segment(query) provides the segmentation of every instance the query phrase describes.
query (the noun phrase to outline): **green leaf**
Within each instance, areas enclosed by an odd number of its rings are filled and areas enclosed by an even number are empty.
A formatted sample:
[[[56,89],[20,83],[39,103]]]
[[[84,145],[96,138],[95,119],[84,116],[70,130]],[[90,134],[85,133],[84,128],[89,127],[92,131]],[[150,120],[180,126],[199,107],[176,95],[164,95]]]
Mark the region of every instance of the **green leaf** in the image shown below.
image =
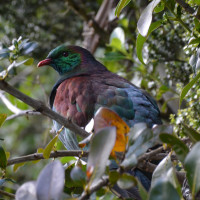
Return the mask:
[[[0,114],[0,128],[2,126],[5,121],[7,117],[7,114]]]
[[[182,124],[184,128],[184,133],[190,138],[193,143],[195,143],[199,141],[200,141],[200,133],[198,132],[192,128],[186,125],[187,124]]]
[[[186,172],[187,179],[190,187],[193,199],[195,199],[194,197],[196,193],[200,190],[200,156],[200,141],[193,146],[191,150],[188,154],[185,160],[185,164],[184,164]]]
[[[136,42],[136,51],[138,58],[142,64],[145,64],[143,60],[142,52],[143,46],[148,37],[151,33],[152,32],[160,26],[161,26],[162,22],[163,21],[159,21],[152,23],[150,27],[149,28],[148,33],[146,37],[143,37],[140,33],[138,36]]]
[[[15,173],[18,169],[20,167],[24,166],[25,162],[21,163],[18,163],[13,166],[13,170]]]
[[[178,138],[172,135],[171,135],[164,133],[162,134],[160,134],[160,138],[163,142],[168,144],[171,145],[177,156],[181,162],[184,162],[184,160],[187,155],[189,151],[188,147]]]
[[[78,187],[83,187],[83,184],[81,182],[77,182],[73,180],[72,180],[71,176],[71,172],[75,166],[74,162],[73,164],[68,165],[66,169],[65,170],[65,187],[70,188],[71,191],[71,188]]]
[[[164,10],[164,3],[162,1],[155,7],[154,12],[157,13],[158,13]]]
[[[200,77],[200,72],[194,77],[196,78],[191,79],[193,80],[189,82],[183,89],[181,93],[180,98],[179,106],[181,106],[182,102],[184,98],[187,94],[188,92],[192,87],[198,80]]]
[[[153,0],[153,1],[148,4],[148,5],[143,11],[138,21],[137,26],[139,33],[144,37],[146,37],[148,34],[149,30],[152,20],[152,14],[154,9],[158,4],[161,0]]]
[[[109,171],[109,181],[111,184],[115,184],[119,178],[120,176],[119,172],[118,172],[115,170],[111,171]]]
[[[200,38],[194,38],[189,41],[189,45],[194,44],[199,44],[200,42]]]
[[[125,58],[127,57],[118,52],[108,52],[110,53],[106,53],[104,58],[101,60],[106,61],[118,61],[123,59],[127,59]]]
[[[162,96],[162,95],[168,91],[169,91],[169,87],[165,86],[167,85],[162,85],[159,89],[157,93],[156,99],[159,100]]]
[[[86,183],[86,173],[80,168],[82,167],[76,166],[71,170],[71,171],[70,175],[72,180],[75,182],[79,182],[80,183],[84,186]]]
[[[24,61],[24,65],[32,65],[34,60],[33,58],[29,58],[25,63]]]
[[[50,156],[51,151],[53,150],[54,146],[58,139],[58,135],[56,135],[48,144],[45,148],[43,152],[43,157],[46,159],[48,159]]]
[[[7,161],[6,154],[2,146],[0,146],[0,168],[5,169],[7,165]]]
[[[167,200],[171,199],[175,200],[179,200],[181,199],[178,193],[171,183],[171,182],[167,180],[167,179],[163,177],[164,178],[162,178],[157,181],[156,182],[152,187],[150,193],[149,200]]]
[[[144,187],[140,182],[141,181],[137,181],[137,184],[140,195],[142,200],[147,200],[148,198],[148,193]]]
[[[115,16],[116,14],[118,18],[120,14],[120,13],[124,7],[126,7],[131,0],[120,0],[120,1],[117,6],[115,12]]]
[[[116,127],[105,127],[107,128],[103,128],[95,134],[91,141],[90,148],[90,150],[88,158],[87,169],[87,177],[90,178],[90,181],[88,185],[90,185],[90,186],[96,183],[101,177],[105,171],[108,158],[109,158],[111,151],[113,148],[115,144],[116,138]]]
[[[154,171],[152,176],[152,180],[151,184],[154,185],[158,179],[162,177],[162,176],[166,176],[166,175],[168,171],[168,170],[172,168],[172,164],[170,154],[164,158],[158,165]]]
[[[145,123],[139,123],[135,125],[134,126],[130,131],[129,136],[129,145],[130,145],[126,154],[125,158],[121,164],[120,167],[125,168],[130,168],[136,166],[137,162],[137,158],[146,152],[147,150],[148,149],[159,143],[159,134],[164,132],[168,132],[169,131],[168,128],[165,127],[167,126],[159,125],[153,129],[147,128]]]
[[[123,173],[122,175],[117,182],[117,185],[122,189],[128,189],[137,185],[137,181],[135,177],[127,173]]]

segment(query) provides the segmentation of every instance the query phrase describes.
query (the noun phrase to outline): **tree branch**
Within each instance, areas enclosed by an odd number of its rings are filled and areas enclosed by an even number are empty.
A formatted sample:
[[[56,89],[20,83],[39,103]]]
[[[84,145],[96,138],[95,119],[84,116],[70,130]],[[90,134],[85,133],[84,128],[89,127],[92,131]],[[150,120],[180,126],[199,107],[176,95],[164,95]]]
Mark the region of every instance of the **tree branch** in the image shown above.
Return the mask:
[[[101,181],[100,179],[98,183],[89,189],[86,188],[79,199],[79,200],[83,200],[87,199],[85,200],[89,199],[89,197],[92,193],[96,191],[102,187],[108,185],[109,181],[109,178],[107,177],[102,178]]]
[[[44,159],[46,158],[44,158],[42,153],[35,153],[33,154],[27,155],[11,159],[8,160],[7,165],[8,166],[15,164],[20,163],[31,161]],[[88,156],[88,152],[86,152],[79,150],[75,151],[61,150],[62,151],[57,151],[51,152],[49,159],[50,158],[55,158],[69,156],[82,157],[86,157]]]
[[[185,9],[185,11],[192,15],[196,12],[195,11],[192,7],[189,6],[191,5],[187,4],[184,0],[176,0],[176,1],[179,5]],[[200,19],[200,15],[195,15],[195,16],[199,21]]]
[[[43,102],[39,101],[36,100],[28,96],[11,86],[6,82],[2,80],[0,80],[0,89],[3,90],[8,93],[22,101],[28,105],[32,107],[37,111],[50,118],[58,122],[59,124],[64,126],[72,131],[76,134],[80,135],[81,137],[85,138],[90,135],[90,134],[83,129],[80,128],[80,127],[69,120],[68,120],[62,116],[48,108]]]
[[[96,19],[91,18],[91,16],[87,15],[87,13],[83,9],[79,7],[77,3],[76,3],[72,0],[67,0],[67,1],[69,5],[75,13],[85,20],[86,22],[90,22],[90,26],[92,26],[95,30],[96,34],[97,32],[98,34],[102,39],[103,40],[107,42],[108,40],[108,35],[106,31],[102,28],[99,25],[95,20]]]
[[[7,117],[6,121],[16,118],[21,116],[36,115],[41,115],[41,113],[34,110],[25,110],[23,111],[22,111],[16,114],[10,115],[12,116]]]
[[[5,192],[7,191],[0,190],[0,194],[11,198],[15,199],[15,195],[11,193]]]

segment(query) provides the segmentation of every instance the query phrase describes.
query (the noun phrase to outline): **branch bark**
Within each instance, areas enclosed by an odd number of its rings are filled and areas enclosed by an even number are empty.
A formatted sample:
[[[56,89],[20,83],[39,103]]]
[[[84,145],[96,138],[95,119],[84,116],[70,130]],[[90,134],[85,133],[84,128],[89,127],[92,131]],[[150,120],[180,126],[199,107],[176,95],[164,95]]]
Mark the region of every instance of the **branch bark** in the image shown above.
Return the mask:
[[[185,11],[192,15],[196,12],[195,11],[192,7],[189,6],[191,5],[187,4],[184,0],[176,0],[176,1],[181,7],[185,9]],[[195,16],[199,21],[200,19],[200,15],[195,15]]]
[[[26,95],[13,87],[6,82],[2,80],[0,80],[0,89],[3,90],[8,93],[22,101],[35,109],[35,111],[39,112],[48,117],[56,121],[60,124],[64,126],[72,131],[76,134],[82,136],[80,137],[85,138],[90,135],[90,134],[83,129],[82,129],[78,126],[69,120],[68,120],[62,116],[48,108],[43,102],[36,100]]]
[[[42,153],[35,153],[33,154],[27,155],[11,159],[8,160],[7,165],[8,166],[15,164],[20,163],[31,161],[44,159],[46,158],[44,158]],[[82,150],[73,151],[63,150],[59,150],[61,151],[57,151],[51,152],[49,159],[50,158],[55,158],[69,156],[82,157],[86,157],[88,156],[88,152],[80,151]]]
[[[0,190],[0,194],[11,198],[14,199],[15,199],[15,195],[11,193],[5,192],[7,191]]]

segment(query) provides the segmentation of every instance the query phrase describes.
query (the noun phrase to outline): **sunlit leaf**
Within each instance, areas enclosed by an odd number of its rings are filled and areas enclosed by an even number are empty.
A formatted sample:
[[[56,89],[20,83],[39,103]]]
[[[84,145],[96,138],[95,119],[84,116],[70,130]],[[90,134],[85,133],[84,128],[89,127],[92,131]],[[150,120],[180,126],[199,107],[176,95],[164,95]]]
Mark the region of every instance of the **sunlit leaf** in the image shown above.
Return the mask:
[[[199,141],[200,141],[200,133],[198,132],[192,128],[186,125],[187,124],[182,124],[184,128],[184,133],[190,138],[193,143],[195,143]]]
[[[115,12],[115,16],[116,14],[118,18],[120,14],[120,13],[124,7],[126,7],[131,0],[120,0],[117,6]]]
[[[33,58],[29,58],[29,60],[28,58],[26,62],[24,62],[24,65],[32,65],[34,60]]]
[[[90,150],[88,159],[87,168],[87,175],[89,179],[90,177],[90,182],[89,184],[90,186],[96,183],[103,174],[106,168],[107,161],[115,143],[116,137],[116,128],[114,127],[106,127],[97,132],[92,139],[90,146]]]
[[[0,168],[5,169],[7,165],[7,161],[6,154],[2,146],[0,146]]]
[[[46,159],[48,159],[50,156],[52,149],[53,151],[54,146],[58,139],[58,135],[56,135],[48,144],[45,148],[43,152],[43,157]]]
[[[29,181],[31,182],[27,182],[20,186],[17,191],[16,194],[16,200],[38,200],[36,196],[36,182],[34,181]]]
[[[64,169],[60,161],[55,161],[50,163],[41,171],[41,172],[37,180],[36,185],[36,192],[38,200],[47,200],[52,199],[56,200],[59,199],[64,187],[64,177],[65,177],[64,173]]]
[[[130,129],[129,127],[124,120],[121,119],[118,114],[111,110],[107,108],[103,108],[102,106],[97,112],[94,118],[94,128],[95,132],[97,132],[103,128],[106,127],[115,126],[116,128],[116,142],[114,147],[112,151],[112,153],[117,152],[123,152],[126,150],[126,146],[128,141],[128,137],[127,135]]]
[[[189,151],[188,147],[178,138],[172,135],[166,134],[164,133],[160,135],[160,138],[163,142],[168,144],[172,146],[172,148],[176,153],[177,156],[181,162],[184,162],[184,160],[187,155]]]
[[[141,63],[145,64],[143,60],[142,52],[143,46],[148,37],[151,33],[152,32],[160,26],[161,26],[162,22],[163,21],[158,21],[153,23],[152,23],[149,28],[147,36],[145,37],[140,34],[138,36],[136,42],[136,51],[138,58],[139,59]]]
[[[7,114],[1,114],[0,112],[0,128],[2,126],[6,119],[7,118]]]
[[[20,167],[24,166],[25,162],[21,163],[18,163],[13,166],[13,170],[15,173],[18,169]]]
[[[115,184],[120,177],[119,171],[118,173],[116,170],[111,170],[113,171],[109,171],[109,181],[111,184]]]
[[[158,13],[164,10],[165,4],[164,6],[164,2],[161,1],[155,8],[154,11],[156,13]]]
[[[180,107],[184,98],[187,94],[188,92],[192,87],[198,80],[200,77],[200,72],[195,76],[196,77],[192,79],[183,89],[180,96],[180,101],[179,105]]]
[[[10,152],[5,152],[6,156],[7,161],[8,160],[10,156]]]
[[[191,191],[193,197],[194,197],[196,193],[200,190],[200,156],[200,142],[197,142],[192,148],[190,152],[188,154],[185,160],[185,164],[184,164],[186,172],[187,178]]]
[[[189,45],[194,44],[199,44],[200,42],[200,38],[193,38],[193,39],[189,41]]]
[[[152,14],[154,9],[158,4],[161,0],[153,0],[153,1],[148,4],[148,5],[143,11],[138,21],[137,26],[139,33],[144,37],[146,37],[148,33],[150,25],[151,25],[152,18]]]

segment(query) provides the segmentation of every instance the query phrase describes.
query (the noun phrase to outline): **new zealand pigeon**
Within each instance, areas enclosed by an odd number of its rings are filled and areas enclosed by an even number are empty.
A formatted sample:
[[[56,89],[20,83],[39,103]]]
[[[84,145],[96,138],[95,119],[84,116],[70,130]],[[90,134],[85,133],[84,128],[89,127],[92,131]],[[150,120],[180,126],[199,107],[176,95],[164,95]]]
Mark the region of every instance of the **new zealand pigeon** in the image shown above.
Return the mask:
[[[73,46],[61,45],[51,51],[50,52],[45,60],[39,62],[38,67],[48,65],[54,68],[59,73],[60,77],[54,86],[50,96],[50,105],[53,110],[75,123],[81,127],[85,127],[94,116],[99,107],[107,107],[114,111],[131,127],[136,123],[141,122],[145,122],[150,128],[155,124],[161,124],[160,112],[154,99],[150,95],[127,80],[107,70],[106,67],[96,60],[90,52],[85,49],[78,46]],[[65,128],[59,136],[60,139],[68,150],[72,150],[79,149],[77,139],[75,134],[69,130]],[[55,130],[60,130],[61,125],[54,121]]]

